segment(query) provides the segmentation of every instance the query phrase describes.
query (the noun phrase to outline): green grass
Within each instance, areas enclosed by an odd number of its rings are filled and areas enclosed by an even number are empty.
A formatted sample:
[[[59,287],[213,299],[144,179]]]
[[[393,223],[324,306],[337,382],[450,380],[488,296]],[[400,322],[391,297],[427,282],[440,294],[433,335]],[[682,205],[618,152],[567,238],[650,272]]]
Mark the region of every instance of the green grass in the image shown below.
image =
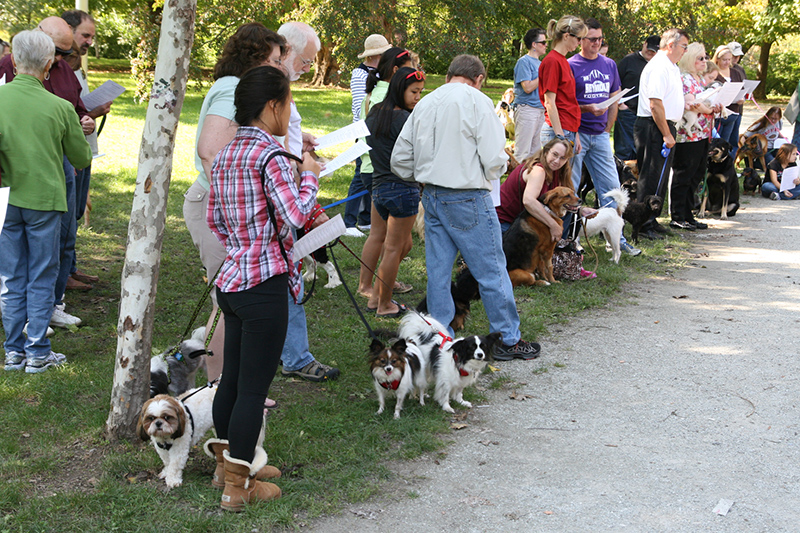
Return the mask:
[[[181,487],[166,493],[155,475],[162,466],[152,447],[135,442],[110,445],[102,436],[109,408],[116,345],[121,269],[146,106],[132,102],[133,83],[126,72],[90,72],[94,86],[110,78],[130,89],[115,102],[99,141],[104,156],[93,163],[91,225],[79,228],[78,255],[82,270],[102,276],[92,292],[67,294],[68,311],[80,316],[86,325],[73,334],[60,329],[52,339],[54,349],[68,355],[69,365],[37,376],[16,372],[0,372],[0,531],[261,531],[277,526],[299,527],[308,518],[340,511],[346,503],[373,498],[393,476],[387,464],[442,450],[448,439],[450,417],[433,406],[407,402],[401,420],[392,420],[391,410],[376,417],[377,404],[366,367],[367,335],[342,288],[330,290],[319,288],[306,307],[312,351],[319,360],[341,368],[341,379],[321,386],[277,377],[269,393],[281,405],[270,413],[266,445],[271,461],[286,472],[279,483],[285,495],[278,502],[249,508],[244,517],[224,515],[218,508],[220,494],[209,485],[213,464],[199,449],[193,450]],[[203,94],[195,90],[186,97],[177,137],[156,304],[153,349],[156,354],[176,341],[204,288],[201,264],[182,220],[182,195],[194,180],[193,155],[195,128]],[[591,242],[598,255],[596,280],[516,290],[525,339],[541,338],[552,324],[565,322],[581,311],[595,309],[620,298],[620,288],[633,277],[659,275],[681,263],[684,246],[678,236],[654,245],[645,242],[645,255],[611,264],[599,238]],[[320,135],[350,123],[350,93],[340,89],[295,88],[294,93],[307,130]],[[423,245],[418,240],[401,266],[399,278],[414,285],[414,291],[397,299],[412,306],[422,298],[426,281]],[[320,201],[323,205],[345,196],[353,172],[350,166],[321,181]],[[338,246],[333,250],[351,287],[356,285],[358,262]],[[476,303],[464,333],[485,333],[489,326],[480,302]],[[487,91],[495,101],[511,82],[492,80]],[[346,244],[359,254],[363,240],[346,239]],[[429,89],[444,83],[442,76],[430,76]],[[392,327],[395,322],[370,319],[373,326]],[[595,269],[590,247],[586,268]],[[493,387],[504,386],[501,376]],[[479,395],[470,389],[467,398]]]

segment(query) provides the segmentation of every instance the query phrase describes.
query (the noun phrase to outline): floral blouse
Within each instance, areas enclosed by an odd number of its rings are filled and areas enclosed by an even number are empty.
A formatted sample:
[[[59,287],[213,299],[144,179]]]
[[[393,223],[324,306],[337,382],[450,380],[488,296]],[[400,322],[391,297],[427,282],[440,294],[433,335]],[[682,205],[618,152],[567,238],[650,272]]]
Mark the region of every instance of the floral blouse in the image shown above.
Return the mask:
[[[676,142],[681,143],[701,141],[710,137],[712,128],[714,123],[714,115],[698,113],[696,122],[688,131],[683,127],[677,129]],[[684,94],[691,94],[695,95],[704,91],[704,88],[700,82],[696,80],[692,74],[688,73],[683,73],[682,78]]]

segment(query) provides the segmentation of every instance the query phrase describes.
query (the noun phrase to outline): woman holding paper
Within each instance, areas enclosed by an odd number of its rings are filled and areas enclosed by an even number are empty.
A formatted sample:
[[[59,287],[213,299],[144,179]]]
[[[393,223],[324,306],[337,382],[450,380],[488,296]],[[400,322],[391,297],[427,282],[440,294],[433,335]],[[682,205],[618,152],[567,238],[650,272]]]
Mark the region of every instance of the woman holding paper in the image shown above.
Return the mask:
[[[740,100],[731,104],[726,108],[734,113],[725,118],[716,119],[716,127],[721,138],[727,141],[731,146],[731,157],[735,158],[738,147],[738,139],[744,100]],[[732,68],[733,55],[730,49],[727,45],[720,45],[716,50],[711,60],[719,68],[719,73],[717,77],[717,81],[724,84],[726,82],[740,82],[745,80],[741,70]]]
[[[706,70],[707,59],[703,45],[699,43],[691,43],[678,64],[682,74],[685,104],[684,119],[679,124],[676,137],[675,153],[673,163],[673,175],[670,196],[671,227],[686,230],[707,229],[707,224],[695,221],[692,211],[694,207],[694,195],[704,176],[714,113],[720,111],[720,106],[711,107],[696,100],[695,96],[704,90],[703,75]]]
[[[775,157],[767,166],[767,172],[764,178],[761,191],[763,197],[775,200],[794,200],[800,198],[800,177],[796,171],[797,148],[794,144],[785,143],[778,149]],[[792,183],[787,185],[788,189],[781,191],[781,185],[784,179],[792,179]],[[786,172],[790,168],[794,170]]]

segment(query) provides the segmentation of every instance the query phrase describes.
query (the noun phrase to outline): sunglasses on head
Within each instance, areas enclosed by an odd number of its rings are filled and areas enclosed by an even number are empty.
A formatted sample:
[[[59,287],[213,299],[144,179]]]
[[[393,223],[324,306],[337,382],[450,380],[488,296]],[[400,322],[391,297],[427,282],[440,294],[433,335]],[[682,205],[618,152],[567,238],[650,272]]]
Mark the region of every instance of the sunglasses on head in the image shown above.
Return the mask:
[[[400,58],[409,54],[409,52],[408,50],[404,50],[404,51],[398,54],[397,54],[396,58]]]
[[[407,75],[405,79],[409,79],[413,77],[420,81],[424,81],[426,78],[424,72],[419,70],[415,70]]]

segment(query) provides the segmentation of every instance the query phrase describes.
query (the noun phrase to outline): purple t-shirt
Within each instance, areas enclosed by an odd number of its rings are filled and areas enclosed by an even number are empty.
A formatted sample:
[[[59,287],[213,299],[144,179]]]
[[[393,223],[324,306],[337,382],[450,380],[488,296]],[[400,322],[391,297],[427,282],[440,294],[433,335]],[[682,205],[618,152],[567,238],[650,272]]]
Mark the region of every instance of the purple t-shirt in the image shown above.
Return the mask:
[[[620,80],[616,64],[613,60],[601,55],[591,60],[585,58],[579,54],[575,54],[568,60],[576,82],[576,95],[579,105],[583,105],[600,103],[609,98],[610,94],[620,89]],[[602,116],[596,116],[591,113],[582,113],[579,134],[599,135],[604,132],[608,119],[608,110]]]

